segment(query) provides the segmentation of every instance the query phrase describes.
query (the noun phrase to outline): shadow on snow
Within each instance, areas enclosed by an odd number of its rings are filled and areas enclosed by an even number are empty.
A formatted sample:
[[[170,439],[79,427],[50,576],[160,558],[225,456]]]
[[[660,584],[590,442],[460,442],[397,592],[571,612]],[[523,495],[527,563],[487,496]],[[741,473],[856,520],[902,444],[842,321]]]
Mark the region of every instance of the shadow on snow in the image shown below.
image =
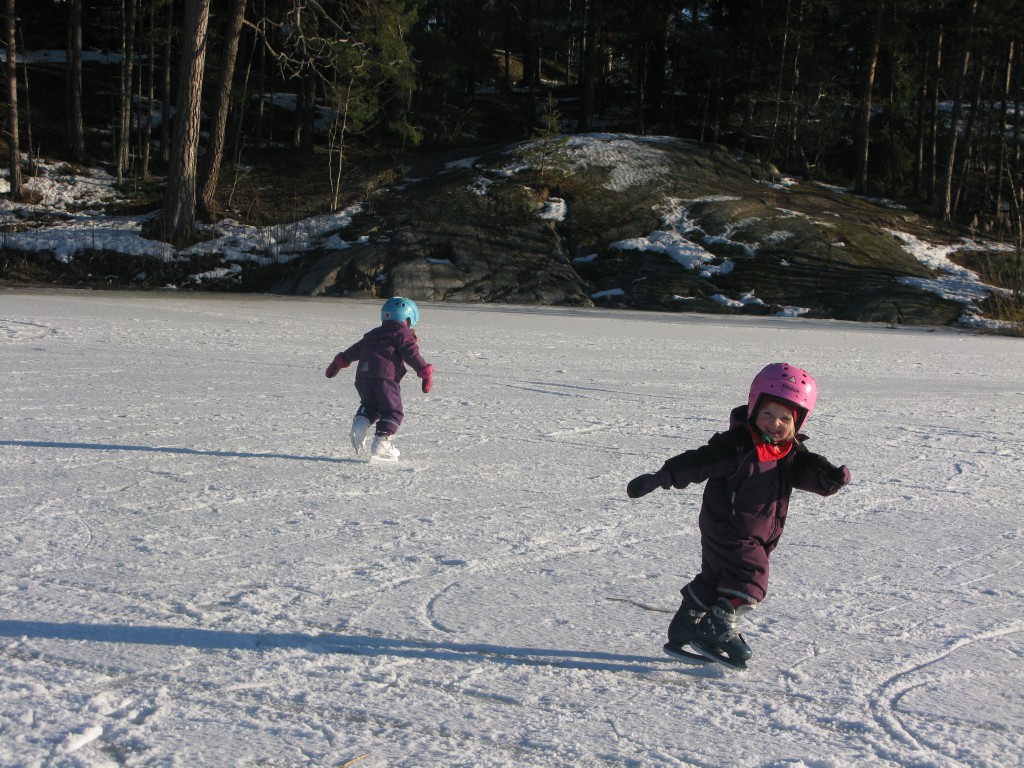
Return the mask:
[[[188,448],[109,444],[59,442],[55,441],[0,440],[0,446],[14,446],[36,448],[46,448],[111,451],[147,452],[202,456],[242,458],[261,458],[340,463],[362,463],[355,459],[293,455],[292,454],[207,450],[203,450]]]
[[[648,673],[664,662],[679,664],[671,659],[607,653],[475,644],[444,643],[355,635],[291,633],[259,633],[172,627],[48,622],[10,619],[0,620],[0,636],[22,638],[182,647],[203,650],[299,650],[315,653],[332,653],[379,657],[384,656],[440,661],[479,661],[483,659],[507,665],[544,666],[585,670]]]

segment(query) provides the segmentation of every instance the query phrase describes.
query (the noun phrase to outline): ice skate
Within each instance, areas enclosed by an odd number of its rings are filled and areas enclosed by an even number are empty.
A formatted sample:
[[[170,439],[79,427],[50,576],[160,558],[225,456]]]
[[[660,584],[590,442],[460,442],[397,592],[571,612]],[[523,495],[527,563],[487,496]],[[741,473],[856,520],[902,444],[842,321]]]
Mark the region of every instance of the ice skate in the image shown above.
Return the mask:
[[[379,434],[374,437],[371,447],[370,456],[372,460],[385,461],[397,461],[400,454],[399,450],[392,443],[390,435],[381,435]]]
[[[361,454],[365,446],[365,439],[371,423],[365,416],[358,414],[353,419],[350,436],[352,445],[357,455]]]
[[[697,635],[698,627],[707,612],[684,601],[669,624],[668,631],[668,642],[663,646],[663,650],[670,655],[691,659],[697,655],[685,648]]]
[[[735,609],[727,598],[720,598],[698,625],[696,634],[690,646],[708,658],[734,667],[743,668],[752,655],[752,651],[736,628],[739,617],[753,609],[754,605],[742,605]]]

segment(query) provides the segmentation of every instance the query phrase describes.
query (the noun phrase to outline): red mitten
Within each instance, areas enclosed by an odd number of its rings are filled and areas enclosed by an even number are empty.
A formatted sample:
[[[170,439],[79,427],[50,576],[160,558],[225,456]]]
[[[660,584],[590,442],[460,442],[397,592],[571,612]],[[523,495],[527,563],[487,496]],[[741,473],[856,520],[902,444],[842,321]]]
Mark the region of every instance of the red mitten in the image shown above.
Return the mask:
[[[334,359],[327,369],[325,374],[327,378],[334,378],[340,370],[348,367],[351,363],[339,354]]]
[[[422,391],[425,393],[429,393],[432,385],[433,365],[429,364],[416,374],[422,379],[421,384]]]

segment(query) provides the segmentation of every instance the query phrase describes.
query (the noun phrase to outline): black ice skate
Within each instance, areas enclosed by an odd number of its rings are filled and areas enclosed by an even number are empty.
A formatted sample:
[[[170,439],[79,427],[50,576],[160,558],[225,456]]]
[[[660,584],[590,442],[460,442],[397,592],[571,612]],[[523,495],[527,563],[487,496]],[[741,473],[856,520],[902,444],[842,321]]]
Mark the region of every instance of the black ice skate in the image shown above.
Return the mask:
[[[753,608],[753,605],[741,605],[737,610],[726,598],[720,598],[697,627],[696,637],[690,643],[693,648],[708,659],[738,668],[745,668],[747,660],[751,659],[752,651],[736,628],[739,617]]]
[[[685,599],[671,621],[668,628],[668,641],[664,646],[665,653],[685,658],[692,658],[696,655],[684,648],[697,636],[698,625],[706,614],[705,610],[692,606]]]

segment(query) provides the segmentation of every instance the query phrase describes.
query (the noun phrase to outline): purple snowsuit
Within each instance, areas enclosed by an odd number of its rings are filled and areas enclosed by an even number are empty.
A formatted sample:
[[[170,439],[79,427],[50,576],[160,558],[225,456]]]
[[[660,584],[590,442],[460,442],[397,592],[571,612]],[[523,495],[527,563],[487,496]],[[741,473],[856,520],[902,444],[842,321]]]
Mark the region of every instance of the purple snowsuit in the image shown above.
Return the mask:
[[[680,591],[706,608],[712,606],[721,595],[760,603],[768,589],[769,557],[783,534],[791,491],[798,489],[828,497],[839,489],[828,484],[827,473],[836,469],[825,458],[808,450],[803,444],[806,436],[798,434],[795,446],[780,460],[760,461],[747,420],[747,407],[739,406],[730,413],[730,430],[713,436],[705,446],[685,452],[666,461],[659,473],[666,487],[684,488],[691,483],[706,482],[699,518],[702,554],[701,572]]]
[[[338,355],[347,365],[359,360],[356,370],[355,384],[361,403],[357,413],[366,417],[372,423],[377,421],[376,434],[394,435],[401,423],[404,415],[400,386],[400,382],[407,372],[406,363],[419,374],[429,366],[420,354],[415,334],[406,323],[394,320],[388,320],[364,335],[362,339]]]

